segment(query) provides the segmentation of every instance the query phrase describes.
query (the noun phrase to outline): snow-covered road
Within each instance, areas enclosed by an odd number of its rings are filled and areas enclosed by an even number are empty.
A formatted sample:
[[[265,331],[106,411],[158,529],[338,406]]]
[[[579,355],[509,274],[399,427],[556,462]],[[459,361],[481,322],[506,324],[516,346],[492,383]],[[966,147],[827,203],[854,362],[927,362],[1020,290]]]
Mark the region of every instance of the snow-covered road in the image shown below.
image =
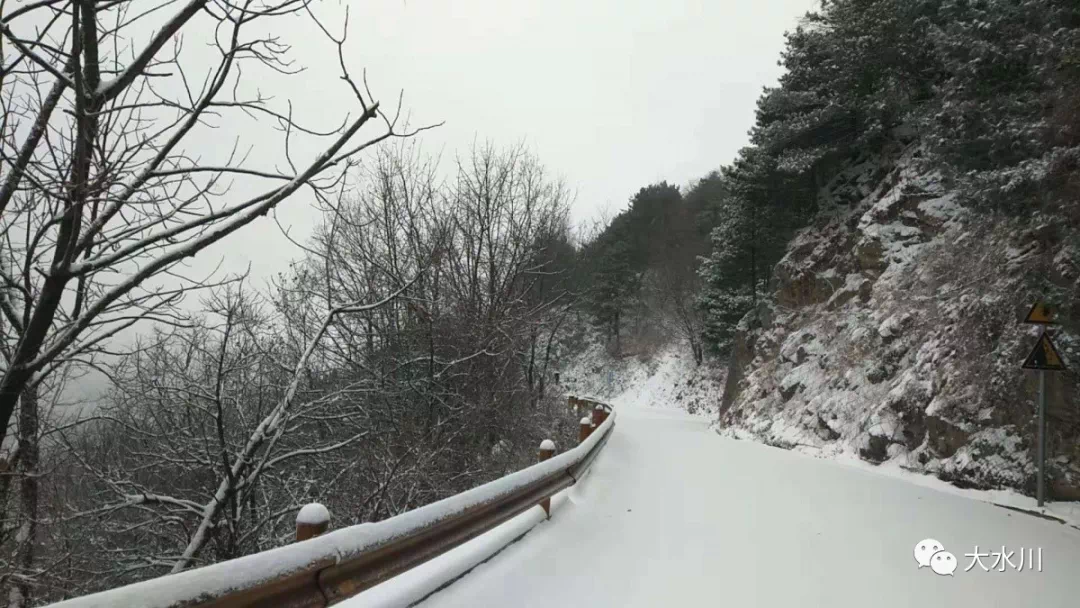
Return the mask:
[[[1071,527],[841,464],[748,442],[721,438],[707,428],[707,422],[674,410],[619,407],[616,431],[582,483],[574,487],[549,521],[537,525],[527,536],[421,604],[421,608],[539,606],[766,606],[949,607],[1012,606],[1064,607],[1080,605],[1080,531]],[[912,553],[917,541],[936,538],[956,557],[959,566],[953,576],[936,575],[929,567],[919,568]],[[977,545],[984,566],[991,569],[997,553],[1013,551],[1011,567],[986,571],[977,564],[967,571]],[[1041,571],[1029,569],[1028,548],[1037,557],[1041,548]]]

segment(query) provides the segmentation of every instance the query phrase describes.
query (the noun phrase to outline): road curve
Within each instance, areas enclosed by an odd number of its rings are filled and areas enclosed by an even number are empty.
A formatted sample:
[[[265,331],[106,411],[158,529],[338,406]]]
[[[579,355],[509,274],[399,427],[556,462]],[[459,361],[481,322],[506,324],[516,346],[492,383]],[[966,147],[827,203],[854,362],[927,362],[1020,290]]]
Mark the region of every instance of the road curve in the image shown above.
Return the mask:
[[[480,607],[649,606],[878,607],[1075,606],[1080,602],[1080,530],[850,466],[748,442],[720,438],[702,421],[672,409],[620,408],[614,434],[586,477],[550,519],[486,563],[420,604],[422,608]],[[915,544],[926,537],[941,541],[959,564],[953,576],[936,575],[929,567],[920,568],[913,555]],[[976,544],[980,554],[1014,550],[1010,566],[992,567],[993,555],[972,566]],[[1017,569],[1020,551],[1041,549],[1041,572],[1026,563]]]

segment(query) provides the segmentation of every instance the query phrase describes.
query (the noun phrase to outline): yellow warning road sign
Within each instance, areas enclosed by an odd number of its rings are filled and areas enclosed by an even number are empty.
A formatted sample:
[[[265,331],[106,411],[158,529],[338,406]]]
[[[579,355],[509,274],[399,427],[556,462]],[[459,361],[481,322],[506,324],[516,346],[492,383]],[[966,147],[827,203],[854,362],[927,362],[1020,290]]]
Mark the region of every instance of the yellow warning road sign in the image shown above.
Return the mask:
[[[1031,369],[1051,371],[1062,371],[1066,370],[1065,365],[1052,342],[1049,335],[1044,332],[1022,366],[1025,369]]]
[[[1057,324],[1053,319],[1052,314],[1052,310],[1042,302],[1036,302],[1030,310],[1022,323],[1029,324]]]

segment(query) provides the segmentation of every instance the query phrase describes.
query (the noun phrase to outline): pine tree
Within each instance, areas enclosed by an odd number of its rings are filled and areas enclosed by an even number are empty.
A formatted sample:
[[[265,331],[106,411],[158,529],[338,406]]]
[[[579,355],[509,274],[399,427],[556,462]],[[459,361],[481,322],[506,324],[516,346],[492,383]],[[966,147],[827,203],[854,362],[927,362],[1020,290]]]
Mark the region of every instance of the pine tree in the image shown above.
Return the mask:
[[[595,326],[602,328],[609,340],[613,340],[617,353],[621,348],[621,331],[622,322],[639,300],[643,277],[648,269],[657,265],[678,247],[682,232],[677,226],[683,203],[680,191],[665,181],[641,188],[631,199],[629,208],[615,217],[595,241],[583,249],[582,256],[590,270],[588,274],[590,284],[587,289],[586,306]]]
[[[1025,210],[1045,192],[1044,179],[1053,174],[1055,164],[1077,154],[1075,146],[1055,138],[1062,125],[1054,119],[1057,109],[1068,105],[1069,94],[1063,95],[1075,81],[1076,71],[1070,67],[1080,48],[1080,5],[1074,0],[992,0],[974,1],[944,0],[941,9],[942,17],[930,34],[933,47],[943,65],[946,77],[940,87],[936,113],[926,119],[928,138],[936,157],[955,170],[970,203],[1016,212]]]
[[[735,199],[728,199],[729,204],[717,205],[729,213],[720,224],[714,228],[711,234],[712,249],[710,255],[701,259],[701,264],[698,271],[703,287],[698,303],[704,314],[704,340],[710,351],[716,354],[729,352],[737,323],[753,305],[754,295],[744,287],[745,281],[740,280],[744,267],[740,263],[744,253],[741,210],[737,205],[729,203]]]
[[[633,259],[635,255],[628,240],[610,237],[601,241],[597,245],[586,250],[585,256],[592,259],[591,285],[586,296],[587,307],[591,315],[594,325],[602,329],[609,340],[614,340],[616,352],[621,352],[620,334],[622,321],[639,290],[641,273],[634,268]]]
[[[780,62],[787,70],[778,88],[767,89],[759,102],[756,122],[751,141],[776,157],[778,170],[792,174],[826,171],[855,152],[874,149],[891,136],[892,130],[909,120],[920,103],[929,97],[940,72],[925,41],[940,0],[836,0],[823,3],[823,10],[807,15],[803,25],[787,35],[787,45]],[[825,180],[818,174],[818,186]]]

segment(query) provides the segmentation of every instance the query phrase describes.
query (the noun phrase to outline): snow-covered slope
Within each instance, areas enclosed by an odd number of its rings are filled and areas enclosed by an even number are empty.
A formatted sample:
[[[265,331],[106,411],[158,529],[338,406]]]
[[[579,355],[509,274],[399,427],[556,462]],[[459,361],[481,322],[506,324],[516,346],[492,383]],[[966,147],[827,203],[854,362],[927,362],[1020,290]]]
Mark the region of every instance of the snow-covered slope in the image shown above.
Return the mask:
[[[561,386],[567,393],[593,395],[616,405],[682,408],[691,414],[715,418],[723,389],[724,373],[712,366],[695,364],[688,346],[677,340],[657,348],[654,352],[622,357],[611,357],[596,337],[586,337],[588,346],[565,363],[561,371]]]
[[[722,435],[747,438],[827,456],[847,456],[933,474],[968,488],[1013,488],[1028,493],[1033,489],[1033,421],[1036,376],[1018,369],[1038,332],[1018,322],[1031,304],[1030,276],[1036,271],[1075,281],[1073,253],[1048,224],[971,214],[961,207],[936,173],[920,167],[918,146],[855,163],[823,189],[817,221],[796,236],[776,270],[779,288],[772,301],[751,312],[742,321],[716,427]],[[1075,404],[1076,375],[1059,374],[1049,377],[1051,492],[1059,499],[1080,499],[1080,417]],[[1080,363],[1075,338],[1062,331],[1055,339],[1066,360]]]

